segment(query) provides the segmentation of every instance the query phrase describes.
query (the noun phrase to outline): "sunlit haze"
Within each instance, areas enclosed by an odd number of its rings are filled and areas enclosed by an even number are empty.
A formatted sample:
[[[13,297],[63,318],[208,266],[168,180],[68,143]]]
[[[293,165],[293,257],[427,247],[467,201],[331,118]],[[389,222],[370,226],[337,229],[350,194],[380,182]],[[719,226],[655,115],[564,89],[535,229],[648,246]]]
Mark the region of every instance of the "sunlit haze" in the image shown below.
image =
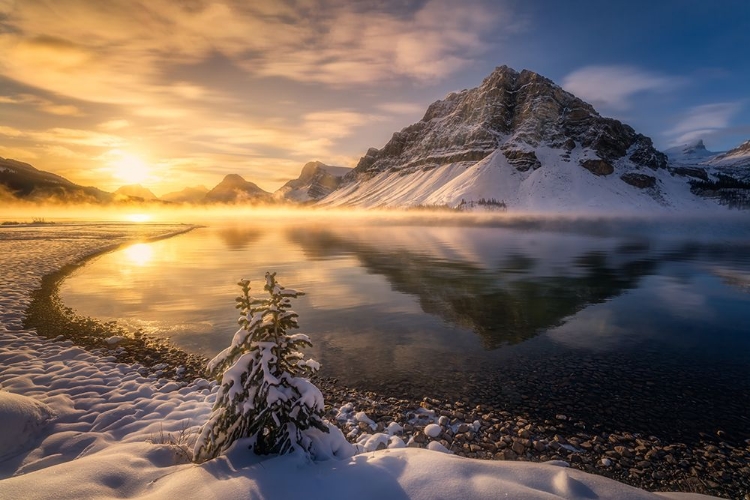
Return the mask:
[[[725,150],[750,137],[750,109],[747,99],[750,77],[749,7],[746,1],[699,2],[691,1],[544,2],[427,0],[382,2],[306,1],[172,1],[0,0],[0,154],[63,176],[76,183],[113,191],[125,184],[140,183],[158,195],[196,185],[214,186],[228,173],[237,173],[270,192],[296,176],[307,161],[353,167],[369,147],[383,147],[393,132],[419,120],[430,103],[455,90],[474,87],[498,65],[537,71],[592,104],[603,114],[626,121],[663,148],[702,137],[711,151]]]

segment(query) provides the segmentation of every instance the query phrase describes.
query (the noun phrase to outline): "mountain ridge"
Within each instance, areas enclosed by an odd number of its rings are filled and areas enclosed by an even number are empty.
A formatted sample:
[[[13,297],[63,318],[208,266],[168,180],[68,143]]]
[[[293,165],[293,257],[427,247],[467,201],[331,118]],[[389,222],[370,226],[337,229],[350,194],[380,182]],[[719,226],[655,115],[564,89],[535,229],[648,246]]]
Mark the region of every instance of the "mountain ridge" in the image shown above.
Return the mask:
[[[238,203],[247,202],[251,203],[266,202],[271,201],[271,193],[262,189],[254,183],[246,180],[238,174],[227,174],[223,180],[207,193],[204,198],[205,202],[226,203]]]
[[[40,170],[25,162],[0,157],[0,185],[11,199],[26,199],[34,201],[41,201],[50,200],[62,202],[69,202],[86,203],[93,202],[98,203],[112,201],[113,195],[95,187],[79,185],[57,174]]]
[[[112,193],[116,197],[133,198],[142,201],[154,201],[159,199],[152,191],[139,184],[131,184],[122,186]]]
[[[351,168],[334,166],[327,165],[319,161],[311,161],[304,165],[298,178],[289,181],[273,193],[273,198],[280,201],[304,203],[318,200],[328,195],[339,186],[344,176],[353,170]]]

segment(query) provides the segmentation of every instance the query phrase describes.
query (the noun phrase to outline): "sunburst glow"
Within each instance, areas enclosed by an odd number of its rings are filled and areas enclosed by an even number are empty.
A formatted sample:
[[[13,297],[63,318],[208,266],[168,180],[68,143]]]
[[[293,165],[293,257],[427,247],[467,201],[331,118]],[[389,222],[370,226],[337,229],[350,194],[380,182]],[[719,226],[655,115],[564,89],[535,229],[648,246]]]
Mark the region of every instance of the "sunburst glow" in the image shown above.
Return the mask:
[[[114,176],[128,184],[138,184],[143,182],[149,178],[150,172],[149,166],[139,157],[133,154],[125,152],[118,152],[116,159],[113,160],[110,165],[114,170]]]
[[[125,217],[126,220],[130,222],[141,223],[147,222],[152,220],[152,216],[150,214],[142,213],[134,213],[132,214],[127,214]]]
[[[153,249],[151,245],[144,243],[139,243],[130,246],[125,249],[124,252],[127,261],[138,266],[143,266],[150,262],[153,258]]]

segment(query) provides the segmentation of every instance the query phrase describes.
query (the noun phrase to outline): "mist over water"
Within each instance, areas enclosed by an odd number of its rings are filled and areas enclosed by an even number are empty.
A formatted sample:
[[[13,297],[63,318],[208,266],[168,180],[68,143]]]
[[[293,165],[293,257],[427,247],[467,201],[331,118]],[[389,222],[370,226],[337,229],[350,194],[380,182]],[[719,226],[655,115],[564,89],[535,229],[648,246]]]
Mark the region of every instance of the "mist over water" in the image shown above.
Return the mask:
[[[287,217],[250,216],[212,222],[187,234],[154,243],[141,243],[100,257],[71,275],[61,287],[63,302],[81,313],[166,337],[187,350],[211,356],[226,346],[237,328],[234,300],[239,278],[251,279],[260,295],[265,271],[276,271],[282,285],[307,292],[294,303],[302,329],[314,342],[311,354],[323,364],[322,373],[353,387],[412,397],[432,396],[526,408],[547,418],[561,412],[624,430],[669,433],[678,438],[720,429],[740,435],[748,431],[750,369],[750,222],[745,219],[631,218],[444,217],[432,214],[388,214],[384,217],[297,217],[291,211]]]

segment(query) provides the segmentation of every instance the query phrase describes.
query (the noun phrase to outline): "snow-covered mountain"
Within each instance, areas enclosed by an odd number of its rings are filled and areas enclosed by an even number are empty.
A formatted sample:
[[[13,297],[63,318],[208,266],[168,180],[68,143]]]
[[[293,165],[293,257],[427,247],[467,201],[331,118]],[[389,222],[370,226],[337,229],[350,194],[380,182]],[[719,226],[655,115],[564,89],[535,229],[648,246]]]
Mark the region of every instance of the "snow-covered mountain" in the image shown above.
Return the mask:
[[[299,178],[289,181],[276,191],[273,195],[276,200],[299,202],[307,202],[320,199],[328,195],[340,185],[342,178],[352,170],[351,168],[326,165],[318,161],[312,161],[304,165]]]
[[[715,206],[714,202],[693,195],[686,177],[667,170],[667,156],[654,148],[651,140],[618,121],[600,116],[592,106],[577,98],[546,78],[527,70],[519,72],[502,65],[476,88],[453,93],[429,106],[422,120],[396,133],[382,149],[371,148],[352,172],[346,175],[340,187],[319,202],[331,206],[350,205],[368,207],[404,207],[418,205],[447,205],[452,207],[489,200],[503,202],[511,210],[573,211],[586,210],[618,211],[657,208],[695,208]]]
[[[684,145],[678,146],[665,150],[664,152],[668,157],[669,161],[680,164],[699,164],[720,153],[707,150],[702,139],[698,140]]]
[[[133,184],[131,185],[126,185],[119,188],[113,193],[116,197],[133,198],[149,201],[157,200],[158,198],[153,192],[139,184]]]
[[[741,166],[750,166],[750,140],[743,143],[739,146],[725,153],[718,154],[707,163],[714,165]]]
[[[206,194],[204,200],[210,203],[234,203],[257,202],[265,202],[271,200],[271,193],[266,192],[255,184],[246,180],[237,174],[229,174],[216,186]]]
[[[701,140],[695,143],[670,149],[665,152],[669,158],[669,171],[676,175],[684,176],[689,179],[692,193],[702,197],[712,199],[724,205],[736,208],[750,209],[750,141],[746,141],[739,146],[727,152],[715,153],[706,150]]]

